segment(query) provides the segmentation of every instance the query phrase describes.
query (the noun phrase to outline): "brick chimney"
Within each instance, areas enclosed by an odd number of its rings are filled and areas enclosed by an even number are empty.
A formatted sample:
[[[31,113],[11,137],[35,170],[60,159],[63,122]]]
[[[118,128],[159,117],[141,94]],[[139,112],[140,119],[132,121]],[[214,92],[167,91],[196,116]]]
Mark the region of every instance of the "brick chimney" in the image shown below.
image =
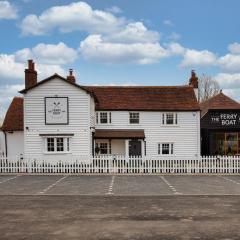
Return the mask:
[[[194,70],[191,71],[191,76],[189,80],[189,85],[193,87],[194,89],[195,94],[198,101],[199,101],[199,96],[198,92],[199,94],[198,85],[198,76],[197,78],[196,74]]]
[[[195,72],[193,69],[191,72],[191,78],[189,80],[189,85],[193,87],[194,88],[198,88],[198,77],[197,77]]]
[[[28,67],[29,68],[25,69],[25,89],[31,88],[33,86],[37,84],[37,71],[35,69],[35,62],[34,64],[33,60],[28,60]]]
[[[76,82],[75,77],[73,74],[73,69],[69,69],[69,75],[67,77],[67,81],[74,83]]]

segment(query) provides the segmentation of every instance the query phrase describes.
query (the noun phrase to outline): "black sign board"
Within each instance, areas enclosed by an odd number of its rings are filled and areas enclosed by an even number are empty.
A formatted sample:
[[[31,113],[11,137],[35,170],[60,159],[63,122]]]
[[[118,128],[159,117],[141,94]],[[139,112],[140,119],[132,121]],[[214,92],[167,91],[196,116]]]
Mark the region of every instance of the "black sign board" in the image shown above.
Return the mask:
[[[220,129],[220,128],[224,129],[235,128],[240,128],[240,112],[238,111],[222,111],[217,112],[211,111],[213,112],[208,112],[201,120],[201,128],[207,128],[212,129],[216,128]]]

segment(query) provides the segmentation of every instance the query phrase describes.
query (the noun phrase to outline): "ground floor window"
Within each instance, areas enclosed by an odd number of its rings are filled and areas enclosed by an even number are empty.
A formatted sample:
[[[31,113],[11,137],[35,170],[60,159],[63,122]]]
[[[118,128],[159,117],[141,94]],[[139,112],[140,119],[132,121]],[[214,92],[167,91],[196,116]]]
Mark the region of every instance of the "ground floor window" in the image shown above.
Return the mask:
[[[109,142],[100,142],[96,143],[96,145],[95,150],[96,154],[111,154],[111,143]]]
[[[173,155],[174,153],[174,144],[172,143],[159,143],[158,146],[158,154],[161,155]]]
[[[212,155],[235,155],[240,154],[240,133],[236,132],[215,132],[210,134],[210,151]]]
[[[45,140],[45,151],[48,152],[69,152],[70,150],[70,140],[69,138],[61,137],[47,137]]]

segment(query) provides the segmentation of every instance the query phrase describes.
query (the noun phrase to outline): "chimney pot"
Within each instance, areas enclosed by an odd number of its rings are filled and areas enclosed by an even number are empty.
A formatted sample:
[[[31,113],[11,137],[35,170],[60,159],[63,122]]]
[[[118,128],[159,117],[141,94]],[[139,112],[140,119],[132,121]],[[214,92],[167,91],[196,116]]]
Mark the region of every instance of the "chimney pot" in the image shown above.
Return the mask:
[[[67,81],[74,83],[76,82],[75,77],[73,74],[73,69],[69,69],[69,75],[67,77]]]

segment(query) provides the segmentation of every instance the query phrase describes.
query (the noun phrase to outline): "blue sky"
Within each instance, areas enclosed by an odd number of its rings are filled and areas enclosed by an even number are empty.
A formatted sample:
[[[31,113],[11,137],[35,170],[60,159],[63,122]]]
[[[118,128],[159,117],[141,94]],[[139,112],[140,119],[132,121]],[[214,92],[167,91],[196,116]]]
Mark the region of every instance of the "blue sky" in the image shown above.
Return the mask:
[[[240,76],[240,1],[236,0],[203,0],[199,1],[187,0],[140,0],[88,0],[84,1],[28,0],[0,1],[0,116],[3,116],[12,97],[23,87],[24,77],[24,70],[28,58],[33,58],[37,66],[40,80],[56,72],[65,76],[69,68],[74,68],[78,83],[88,85],[96,84],[103,85],[175,85],[186,84],[191,69],[195,69],[198,75],[207,74],[216,79],[227,94],[239,100]]]

